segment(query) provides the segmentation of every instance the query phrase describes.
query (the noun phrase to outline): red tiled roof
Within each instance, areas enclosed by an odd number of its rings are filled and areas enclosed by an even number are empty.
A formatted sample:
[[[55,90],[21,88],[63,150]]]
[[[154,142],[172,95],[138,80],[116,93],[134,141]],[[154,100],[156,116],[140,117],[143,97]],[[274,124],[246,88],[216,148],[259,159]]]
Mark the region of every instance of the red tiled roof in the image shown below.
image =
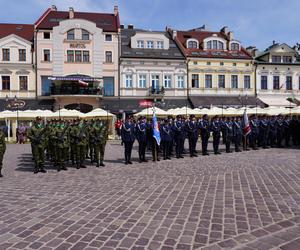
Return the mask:
[[[206,38],[210,37],[214,34],[216,34],[218,38],[219,37],[225,39],[228,43],[229,41],[228,37],[225,34],[221,32],[201,31],[178,31],[177,33],[177,37],[176,41],[181,44],[180,45],[185,55],[190,57],[213,58],[238,59],[252,59],[251,55],[242,47],[240,51],[226,51],[208,50],[204,50],[203,47],[203,40]],[[199,44],[199,49],[190,49],[186,48],[186,41],[191,38],[194,39],[198,40]]]
[[[83,19],[96,23],[97,27],[102,29],[105,31],[117,32],[119,27],[119,15],[115,16],[114,14],[99,13],[77,12],[75,10],[74,14],[74,18]],[[59,22],[63,20],[69,19],[69,12],[67,11],[60,11],[50,10],[48,9],[44,14],[43,16],[39,18],[37,22],[35,24],[37,25],[36,29],[51,29],[55,26],[59,25]]]
[[[8,36],[12,34],[18,35],[18,36],[31,42],[33,41],[34,35],[34,27],[33,25],[25,24],[0,24],[0,39],[4,37]]]

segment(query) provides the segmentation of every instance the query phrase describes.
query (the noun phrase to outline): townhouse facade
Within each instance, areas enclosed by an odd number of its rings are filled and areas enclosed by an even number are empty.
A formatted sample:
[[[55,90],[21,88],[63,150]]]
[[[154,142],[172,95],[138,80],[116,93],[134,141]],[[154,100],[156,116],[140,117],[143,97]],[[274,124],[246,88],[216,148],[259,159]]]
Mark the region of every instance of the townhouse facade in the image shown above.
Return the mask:
[[[188,97],[191,101],[194,107],[224,106],[263,105],[260,101],[255,98],[255,68],[252,57],[242,46],[241,42],[233,38],[233,32],[226,27],[217,32],[209,31],[203,27],[198,28],[187,31],[182,31],[170,30],[175,40],[181,48],[187,59],[188,75],[187,73],[188,83]]]
[[[295,105],[300,102],[300,60],[297,48],[293,48],[284,43],[280,44],[275,42],[263,52],[258,52],[254,47],[250,50],[255,58],[256,70],[256,89],[257,97],[269,106],[279,106],[290,107]]]
[[[49,98],[54,99],[54,110],[63,107],[71,109],[78,109],[86,113],[94,108],[99,107],[103,96],[113,96],[117,95],[118,87],[118,69],[119,47],[119,14],[117,6],[114,9],[114,13],[110,14],[102,13],[95,13],[77,12],[72,8],[67,11],[58,11],[55,6],[51,7],[39,19],[35,24],[35,34],[37,77],[37,95],[43,98]]]

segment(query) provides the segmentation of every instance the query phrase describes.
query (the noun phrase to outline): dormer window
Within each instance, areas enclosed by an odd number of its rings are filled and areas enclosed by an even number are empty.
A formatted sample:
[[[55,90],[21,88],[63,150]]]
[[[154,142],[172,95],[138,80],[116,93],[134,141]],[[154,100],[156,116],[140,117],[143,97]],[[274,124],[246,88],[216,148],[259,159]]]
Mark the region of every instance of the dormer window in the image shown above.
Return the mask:
[[[68,31],[67,34],[67,40],[74,40],[75,38],[75,34],[74,29],[72,29]]]
[[[152,41],[147,41],[147,48],[151,49],[154,48],[154,42]]]
[[[213,49],[214,50],[224,50],[224,46],[223,42],[216,40],[210,40],[212,41],[208,41],[206,45],[206,48],[209,50]]]
[[[236,51],[240,50],[240,45],[237,43],[231,43],[231,48],[230,49],[234,51]]]
[[[138,40],[137,43],[137,48],[144,48],[144,41],[142,40]]]
[[[187,48],[192,49],[198,49],[198,42],[195,40],[188,40],[187,44]]]
[[[163,49],[164,47],[164,42],[162,41],[157,41],[157,49]]]
[[[89,40],[89,32],[83,29],[82,32],[82,40]]]
[[[292,56],[283,56],[283,63],[292,63]]]
[[[274,56],[273,54],[272,58],[272,62],[279,63],[281,62],[281,56]]]

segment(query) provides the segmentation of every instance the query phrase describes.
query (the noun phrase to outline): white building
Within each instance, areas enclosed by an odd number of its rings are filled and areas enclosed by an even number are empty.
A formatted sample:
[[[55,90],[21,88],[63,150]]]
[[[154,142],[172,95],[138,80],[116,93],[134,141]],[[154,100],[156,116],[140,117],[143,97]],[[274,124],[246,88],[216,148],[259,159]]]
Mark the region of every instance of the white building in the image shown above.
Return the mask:
[[[300,100],[300,63],[299,56],[296,50],[284,43],[280,44],[274,42],[273,45],[268,48],[263,52],[256,55],[256,90],[258,98],[270,106],[283,106],[288,107],[296,105],[288,100],[293,100],[296,102]]]

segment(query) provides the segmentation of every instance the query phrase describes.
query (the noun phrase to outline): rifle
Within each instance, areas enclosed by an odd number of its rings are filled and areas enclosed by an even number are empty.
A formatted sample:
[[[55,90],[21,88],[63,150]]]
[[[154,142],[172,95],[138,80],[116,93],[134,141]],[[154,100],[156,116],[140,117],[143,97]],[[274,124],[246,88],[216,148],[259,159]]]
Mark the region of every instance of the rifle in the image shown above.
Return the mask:
[[[64,140],[64,138],[66,130],[70,127],[67,125],[62,132],[60,137],[58,138],[60,142],[63,142]]]

